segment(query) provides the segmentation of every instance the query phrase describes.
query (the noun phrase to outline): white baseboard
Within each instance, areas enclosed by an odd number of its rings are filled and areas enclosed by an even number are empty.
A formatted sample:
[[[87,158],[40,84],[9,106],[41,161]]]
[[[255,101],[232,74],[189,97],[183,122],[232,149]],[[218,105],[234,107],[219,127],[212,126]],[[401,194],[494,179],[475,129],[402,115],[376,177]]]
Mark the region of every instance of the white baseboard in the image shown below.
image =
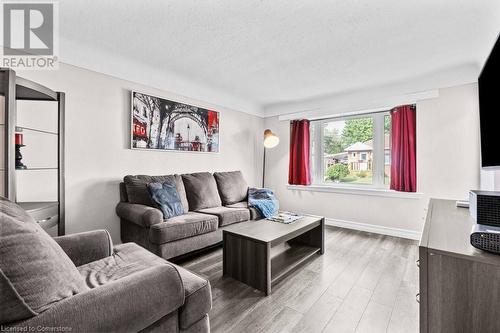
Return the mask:
[[[335,219],[325,218],[325,224],[327,225],[339,227],[356,230],[375,233],[398,237],[403,238],[415,240],[420,240],[421,232],[417,231],[404,229],[387,227],[383,226],[355,222]]]

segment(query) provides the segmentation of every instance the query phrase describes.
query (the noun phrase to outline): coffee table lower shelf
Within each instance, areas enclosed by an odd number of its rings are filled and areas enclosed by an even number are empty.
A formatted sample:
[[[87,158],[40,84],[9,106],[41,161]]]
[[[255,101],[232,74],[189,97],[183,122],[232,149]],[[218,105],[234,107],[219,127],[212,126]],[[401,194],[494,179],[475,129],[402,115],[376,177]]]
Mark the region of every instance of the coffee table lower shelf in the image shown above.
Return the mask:
[[[294,245],[294,246],[276,255],[275,257],[271,258],[271,282],[272,284],[276,283],[285,277],[291,272],[303,263],[316,254],[322,250],[318,247],[305,246],[301,245]]]
[[[233,278],[263,292],[267,295],[271,294],[271,287],[283,279],[290,273],[314,255],[322,255],[324,251],[324,217],[307,216],[300,219],[291,226],[265,220],[245,222],[223,230],[223,274]]]

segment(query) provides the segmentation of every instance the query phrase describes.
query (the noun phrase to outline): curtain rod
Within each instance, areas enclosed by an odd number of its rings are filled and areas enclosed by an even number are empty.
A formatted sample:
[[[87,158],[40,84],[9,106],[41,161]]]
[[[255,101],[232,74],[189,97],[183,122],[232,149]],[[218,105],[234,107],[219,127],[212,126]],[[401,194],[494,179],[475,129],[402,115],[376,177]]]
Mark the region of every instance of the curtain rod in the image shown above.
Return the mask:
[[[312,121],[319,121],[331,119],[342,118],[353,117],[371,114],[385,113],[390,111],[390,109],[383,109],[385,110],[371,111],[358,111],[347,113],[340,113],[338,114],[321,117],[314,117],[306,118]]]
[[[310,121],[319,121],[331,119],[342,118],[354,117],[359,116],[373,114],[385,113],[389,112],[396,107],[389,107],[387,108],[381,108],[373,109],[343,113],[336,114],[324,116],[297,118],[300,119],[306,119]],[[416,107],[416,103],[410,103],[402,105],[409,105],[413,108],[415,109]]]

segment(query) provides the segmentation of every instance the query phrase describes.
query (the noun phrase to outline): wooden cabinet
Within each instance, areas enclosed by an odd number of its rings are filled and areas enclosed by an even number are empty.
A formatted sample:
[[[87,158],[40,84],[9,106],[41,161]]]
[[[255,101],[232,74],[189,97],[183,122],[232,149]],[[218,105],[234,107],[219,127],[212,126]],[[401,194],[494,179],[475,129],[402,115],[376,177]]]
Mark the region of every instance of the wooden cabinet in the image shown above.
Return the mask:
[[[442,333],[451,332],[500,332],[500,256],[476,249],[470,245],[470,231],[475,222],[470,216],[468,210],[463,208],[456,208],[455,201],[431,199],[419,249],[419,264],[420,292],[418,296],[420,303],[420,332],[438,332]]]

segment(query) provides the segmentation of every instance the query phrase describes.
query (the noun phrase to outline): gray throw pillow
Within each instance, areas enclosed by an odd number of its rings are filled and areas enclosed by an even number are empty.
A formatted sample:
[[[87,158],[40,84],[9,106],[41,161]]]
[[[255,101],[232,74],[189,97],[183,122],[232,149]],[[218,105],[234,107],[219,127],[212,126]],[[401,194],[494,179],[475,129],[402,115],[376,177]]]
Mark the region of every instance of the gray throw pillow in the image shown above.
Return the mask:
[[[169,182],[165,182],[163,183],[149,183],[147,186],[151,196],[151,198],[156,205],[162,212],[165,220],[167,219],[184,214],[184,209],[181,202],[177,189],[175,185]]]
[[[0,311],[0,323],[5,323],[25,319],[37,314],[46,310],[53,304],[73,295],[88,290],[86,283],[71,260],[57,243],[24,211],[17,205],[0,196],[0,280],[1,294],[7,297],[2,299],[2,311]]]
[[[147,205],[155,208],[155,204],[152,200],[146,184],[157,182],[158,183],[168,182],[175,184],[184,209],[184,213],[189,212],[189,206],[184,185],[180,175],[148,176],[150,175],[128,175],[123,178],[129,203]]]
[[[207,172],[199,173],[183,174],[182,177],[186,191],[186,194],[189,204],[190,211],[194,211],[206,208],[218,207],[222,205],[222,203],[217,189],[217,185],[213,176],[213,175]]]
[[[218,190],[222,201],[223,205],[229,205],[237,203],[243,201],[247,200],[248,189],[248,185],[245,180],[241,172],[242,171],[232,171],[230,172],[218,172],[214,173],[214,177],[217,183]]]

